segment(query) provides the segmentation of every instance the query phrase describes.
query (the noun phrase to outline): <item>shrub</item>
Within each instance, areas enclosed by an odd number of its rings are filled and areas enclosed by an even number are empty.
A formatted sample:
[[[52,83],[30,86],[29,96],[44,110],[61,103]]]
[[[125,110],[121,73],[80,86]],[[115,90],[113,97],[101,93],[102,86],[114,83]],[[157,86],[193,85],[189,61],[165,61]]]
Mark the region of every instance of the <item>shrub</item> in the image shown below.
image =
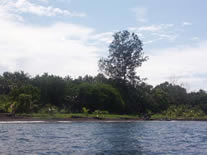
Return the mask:
[[[0,95],[0,112],[3,113],[7,113],[9,108],[11,104],[11,98],[10,100],[9,96],[5,95]]]
[[[122,113],[124,109],[124,102],[121,97],[120,93],[114,88],[110,85],[104,84],[94,84],[84,83],[79,85],[78,95],[77,97],[78,101],[81,106],[81,107],[85,107],[91,110],[92,111],[96,111],[94,110],[98,109],[102,111],[108,111],[111,113]]]
[[[58,112],[58,108],[55,106],[50,104],[46,104],[45,106],[44,104],[44,108],[43,106],[39,111],[39,113],[44,113],[53,114]]]
[[[87,115],[88,115],[89,109],[88,109],[85,107],[83,107],[82,110],[83,113]]]
[[[96,115],[101,114],[109,114],[109,112],[107,111],[96,110],[92,113],[94,114],[98,114]]]
[[[32,96],[27,94],[20,94],[18,97],[18,99],[15,105],[15,112],[18,113],[28,113],[32,111]]]
[[[177,106],[173,105],[169,107],[168,110],[166,110],[163,114],[169,118],[194,118],[203,117],[205,114],[202,110],[196,107],[194,107],[183,105]]]

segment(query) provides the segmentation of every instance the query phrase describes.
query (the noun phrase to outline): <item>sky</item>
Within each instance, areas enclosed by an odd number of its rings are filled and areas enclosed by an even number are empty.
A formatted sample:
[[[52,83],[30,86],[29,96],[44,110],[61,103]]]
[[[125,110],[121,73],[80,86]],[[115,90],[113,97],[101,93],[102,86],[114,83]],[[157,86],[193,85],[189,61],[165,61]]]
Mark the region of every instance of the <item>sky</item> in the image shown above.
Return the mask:
[[[48,73],[63,76],[69,75],[75,78],[86,75],[97,75],[98,71],[98,60],[102,57],[107,57],[109,44],[113,40],[112,35],[116,32],[126,30],[137,34],[144,44],[143,51],[149,58],[141,67],[137,69],[137,74],[143,78],[147,78],[146,82],[154,86],[166,81],[181,85],[190,91],[195,91],[201,89],[207,90],[207,30],[206,32],[207,22],[204,17],[207,13],[207,0],[105,0],[7,0],[0,0],[0,73],[7,71],[13,72],[22,70],[33,76],[47,72]]]

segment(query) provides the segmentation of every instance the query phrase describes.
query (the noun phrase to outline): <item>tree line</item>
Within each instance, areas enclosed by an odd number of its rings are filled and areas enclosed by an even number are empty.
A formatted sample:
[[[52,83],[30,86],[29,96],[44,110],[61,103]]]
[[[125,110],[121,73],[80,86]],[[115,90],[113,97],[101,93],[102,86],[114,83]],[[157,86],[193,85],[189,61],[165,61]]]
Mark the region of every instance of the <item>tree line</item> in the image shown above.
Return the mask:
[[[174,85],[168,82],[164,82],[154,87],[144,82],[141,82],[135,85],[129,83],[125,84],[123,80],[117,80],[106,78],[103,74],[99,74],[96,76],[90,76],[78,77],[77,79],[73,79],[69,76],[63,77],[52,75],[46,73],[40,76],[31,77],[22,71],[20,72],[4,72],[0,77],[0,112],[30,113],[35,112],[48,111],[54,109],[59,112],[76,113],[82,112],[83,107],[88,108],[90,113],[98,110],[108,111],[109,113],[124,114],[145,115],[151,113],[161,113],[167,110],[173,106],[176,107],[183,106],[188,108],[201,109],[206,115],[207,111],[207,93],[203,90],[187,93],[186,89],[178,85]]]
[[[32,77],[28,74],[22,71],[18,72],[4,72],[0,77],[0,112],[11,113],[44,113],[49,112],[78,113],[82,112],[83,108],[88,109],[89,113],[92,113],[97,110],[104,111],[115,114],[123,114],[138,115],[148,117],[153,114],[167,113],[179,115],[187,114],[191,113],[192,115],[196,114],[200,116],[207,114],[207,93],[203,90],[188,93],[182,86],[166,82],[160,84],[154,87],[148,84],[136,74],[136,68],[141,66],[143,62],[147,61],[148,57],[144,56],[142,43],[136,34],[125,31],[114,33],[113,37],[114,39],[109,46],[109,53],[108,57],[99,59],[99,64],[100,73],[95,76],[88,75],[74,79],[69,76],[62,77],[46,73]]]

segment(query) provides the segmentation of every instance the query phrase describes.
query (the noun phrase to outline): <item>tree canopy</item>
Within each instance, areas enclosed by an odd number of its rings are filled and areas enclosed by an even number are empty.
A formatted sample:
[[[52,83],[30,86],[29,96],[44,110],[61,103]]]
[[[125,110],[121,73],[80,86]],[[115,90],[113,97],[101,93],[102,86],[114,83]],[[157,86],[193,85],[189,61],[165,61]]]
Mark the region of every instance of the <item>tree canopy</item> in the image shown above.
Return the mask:
[[[103,58],[99,60],[99,69],[108,76],[113,79],[121,79],[128,82],[133,83],[137,80],[139,80],[139,78],[136,74],[136,68],[141,66],[143,62],[147,60],[147,58],[142,51],[143,50],[143,46],[142,42],[139,38],[135,33],[131,33],[125,30],[126,31],[121,31],[114,34],[113,36],[113,40],[109,46],[109,54],[107,58]]]

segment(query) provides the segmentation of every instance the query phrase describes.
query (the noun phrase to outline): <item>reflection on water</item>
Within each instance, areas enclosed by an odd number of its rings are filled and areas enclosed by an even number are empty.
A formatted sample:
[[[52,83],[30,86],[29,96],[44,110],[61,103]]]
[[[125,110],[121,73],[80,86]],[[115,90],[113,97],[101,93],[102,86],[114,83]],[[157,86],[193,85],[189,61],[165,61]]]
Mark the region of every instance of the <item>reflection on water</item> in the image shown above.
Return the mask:
[[[126,123],[122,122],[73,122],[46,123],[42,122],[26,123],[22,123],[18,122],[14,124],[6,123],[0,123],[0,154],[67,154],[111,154],[165,154],[207,154],[207,122],[158,122],[130,122]]]

